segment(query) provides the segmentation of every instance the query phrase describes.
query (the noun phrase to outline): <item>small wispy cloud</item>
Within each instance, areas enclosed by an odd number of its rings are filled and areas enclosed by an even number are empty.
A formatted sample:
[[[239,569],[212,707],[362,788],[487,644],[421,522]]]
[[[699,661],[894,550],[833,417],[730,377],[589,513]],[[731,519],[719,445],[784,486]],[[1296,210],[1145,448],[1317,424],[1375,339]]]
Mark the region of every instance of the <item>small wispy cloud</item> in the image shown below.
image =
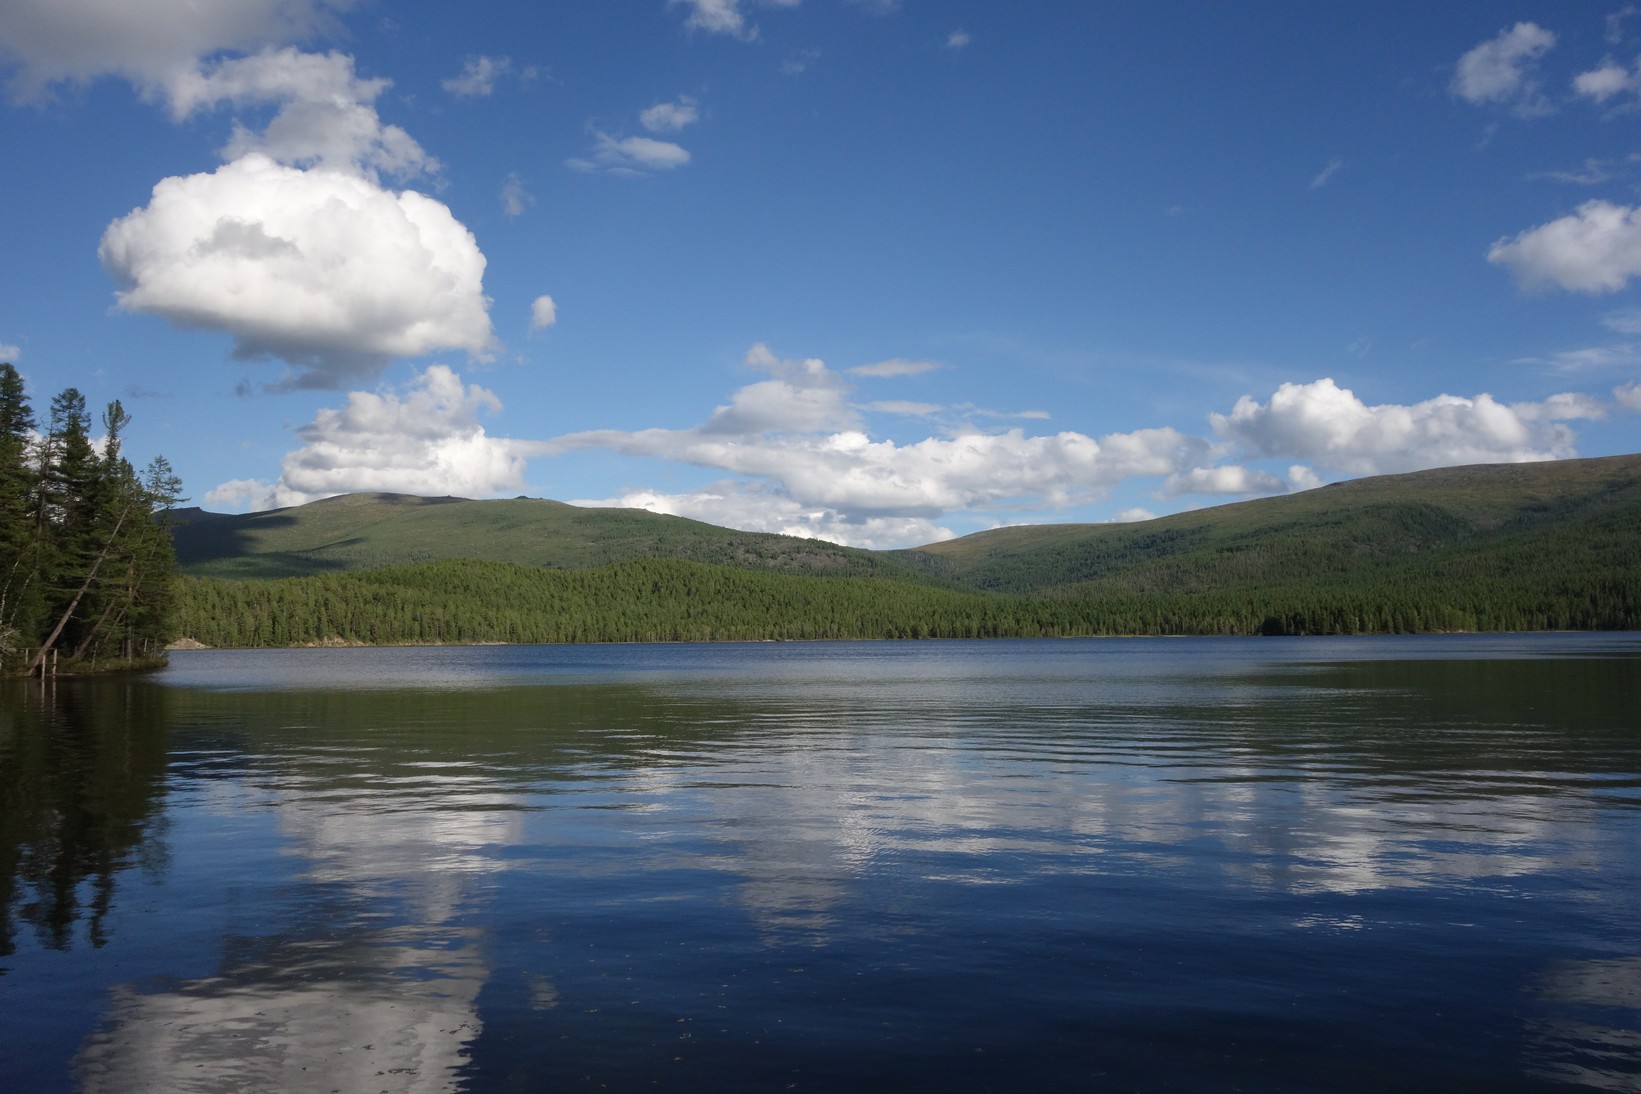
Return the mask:
[[[1545,357],[1522,359],[1516,363],[1548,366],[1557,373],[1582,373],[1633,367],[1641,362],[1641,344],[1625,342],[1616,342],[1606,345],[1592,346],[1560,351]]]
[[[907,416],[925,417],[934,415],[945,409],[942,405],[929,403],[899,400],[886,400],[865,404],[864,409],[871,411]]]
[[[686,95],[680,95],[676,100],[654,104],[640,113],[641,124],[651,133],[663,133],[676,132],[699,120],[700,115],[696,100]]]
[[[782,62],[780,70],[783,75],[794,77],[802,74],[820,58],[822,52],[817,48],[811,48],[802,51]]]
[[[967,31],[960,27],[951,32],[946,39],[945,48],[950,51],[955,52],[961,51],[971,43],[972,37]]]
[[[1342,157],[1335,156],[1329,162],[1311,181],[1308,188],[1313,191],[1317,190],[1327,185],[1332,178],[1341,170],[1345,162]]]
[[[519,67],[507,56],[492,57],[485,55],[474,55],[466,58],[461,73],[441,81],[441,85],[447,92],[458,97],[469,98],[487,97],[494,93],[497,82],[503,78],[516,77],[522,82],[529,82],[537,76],[537,69],[532,66]]]
[[[1528,176],[1530,180],[1547,179],[1577,185],[1597,185],[1610,180],[1614,176],[1604,162],[1595,158],[1587,158],[1584,162],[1582,170],[1565,170],[1538,172]]]
[[[565,163],[573,169],[590,173],[605,173],[632,176],[676,169],[688,163],[691,157],[688,151],[675,143],[644,137],[616,138],[606,133],[595,131],[595,145],[586,158],[572,158]]]
[[[525,187],[521,176],[516,172],[512,172],[504,179],[500,192],[500,198],[504,214],[510,217],[519,217],[534,200]]]
[[[1609,14],[1605,18],[1606,27],[1605,36],[1607,43],[1616,46],[1622,44],[1625,36],[1624,21],[1629,17],[1641,14],[1641,10],[1634,5],[1627,5],[1623,8]]]
[[[553,326],[557,323],[556,304],[552,297],[548,295],[540,295],[532,303],[530,329],[534,331],[545,329]]]
[[[849,374],[859,376],[882,378],[917,375],[937,370],[945,367],[942,363],[930,360],[911,360],[899,358],[894,358],[878,362],[848,368],[843,371]]]
[[[744,10],[745,0],[668,0],[670,6],[684,6],[690,10],[685,22],[686,28],[711,34],[721,34],[749,42],[758,40],[759,29],[748,20]],[[758,6],[768,8],[792,8],[798,6],[799,0],[752,0]]]
[[[1554,109],[1541,93],[1536,74],[1538,60],[1556,44],[1557,35],[1533,23],[1523,21],[1501,31],[1493,38],[1465,53],[1456,65],[1450,85],[1452,93],[1474,105],[1495,104],[1510,105],[1518,115],[1528,117],[1541,115]]]
[[[1020,411],[1006,411],[982,407],[972,403],[962,403],[951,406],[951,410],[969,419],[979,418],[997,420],[1048,420],[1052,417],[1049,412],[1038,409],[1031,409]]]
[[[1606,313],[1601,318],[1601,323],[1609,329],[1622,333],[1633,334],[1641,334],[1641,308],[1625,308]]]

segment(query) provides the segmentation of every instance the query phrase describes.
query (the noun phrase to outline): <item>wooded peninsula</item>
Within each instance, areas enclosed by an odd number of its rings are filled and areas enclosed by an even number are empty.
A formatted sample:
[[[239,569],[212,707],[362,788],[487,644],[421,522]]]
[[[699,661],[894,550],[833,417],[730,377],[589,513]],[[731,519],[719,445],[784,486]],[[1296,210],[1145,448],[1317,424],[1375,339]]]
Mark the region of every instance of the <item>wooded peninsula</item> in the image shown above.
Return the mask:
[[[97,440],[82,395],[72,388],[55,397],[41,430],[15,368],[0,364],[0,655],[6,671],[87,671],[161,663],[167,644],[237,647],[373,644],[625,642],[1169,635],[1292,635],[1641,628],[1641,456],[1466,467],[1360,479],[1291,495],[1227,505],[1133,523],[1013,526],[908,550],[870,551],[810,539],[733,530],[648,511],[577,507],[531,497],[490,501],[358,493],[273,511],[230,516],[179,507],[181,484],[162,456],[137,473],[120,451],[128,416],[117,400],[104,410]]]

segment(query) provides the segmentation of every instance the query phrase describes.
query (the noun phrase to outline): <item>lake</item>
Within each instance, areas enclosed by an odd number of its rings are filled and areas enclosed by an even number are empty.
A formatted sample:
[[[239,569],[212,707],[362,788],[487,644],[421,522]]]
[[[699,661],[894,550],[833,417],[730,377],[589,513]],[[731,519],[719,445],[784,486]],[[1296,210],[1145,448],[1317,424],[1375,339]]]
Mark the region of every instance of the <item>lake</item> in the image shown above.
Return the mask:
[[[166,671],[136,679],[0,683],[0,1091],[1093,1090],[1641,1090],[1641,634],[181,651]]]

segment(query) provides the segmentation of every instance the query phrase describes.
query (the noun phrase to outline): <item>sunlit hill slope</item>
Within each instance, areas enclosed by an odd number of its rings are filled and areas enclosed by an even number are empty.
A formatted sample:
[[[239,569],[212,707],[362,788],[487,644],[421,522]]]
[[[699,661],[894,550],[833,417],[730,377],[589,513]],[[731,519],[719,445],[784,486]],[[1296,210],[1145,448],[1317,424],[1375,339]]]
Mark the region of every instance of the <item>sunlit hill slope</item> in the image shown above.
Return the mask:
[[[184,579],[183,633],[209,644],[260,645],[310,641],[571,641],[1187,633],[1339,633],[1641,627],[1641,455],[1547,463],[1453,468],[1351,481],[1295,495],[1215,507],[1134,524],[1030,526],[1000,529],[911,550],[874,552],[792,537],[742,532],[643,511],[581,508],[534,499],[483,501],[376,494],[344,496],[284,510],[236,516],[178,511],[173,534]]]

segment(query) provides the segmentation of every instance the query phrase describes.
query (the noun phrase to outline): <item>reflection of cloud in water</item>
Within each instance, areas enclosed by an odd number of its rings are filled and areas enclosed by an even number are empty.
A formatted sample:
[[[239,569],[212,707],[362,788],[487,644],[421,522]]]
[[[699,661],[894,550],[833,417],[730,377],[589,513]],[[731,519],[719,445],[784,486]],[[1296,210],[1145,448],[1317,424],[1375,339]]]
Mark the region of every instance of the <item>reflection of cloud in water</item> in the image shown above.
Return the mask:
[[[513,803],[478,780],[448,779],[428,785],[418,803],[385,801],[377,795],[356,795],[334,801],[298,790],[281,794],[277,806],[280,829],[296,840],[310,880],[345,886],[351,895],[379,901],[398,899],[409,903],[404,914],[414,922],[439,923],[455,915],[474,878],[499,868],[491,849],[518,843],[522,830],[520,815]]]
[[[1559,962],[1544,975],[1540,991],[1547,1002],[1566,1013],[1529,1023],[1528,1033],[1534,1072],[1543,1079],[1601,1090],[1629,1092],[1641,1091],[1641,1075],[1635,1063],[1641,1059],[1641,956]]]
[[[865,709],[851,680],[832,697],[704,703],[699,709],[644,693],[517,692],[490,721],[489,766],[376,764],[367,752],[310,743],[253,771],[245,807],[273,809],[309,888],[324,902],[256,955],[229,957],[217,974],[149,995],[126,989],[80,1059],[88,1088],[173,1087],[199,1067],[199,1090],[258,1084],[289,1089],[447,1090],[478,1023],[474,1002],[489,973],[474,934],[453,922],[501,870],[538,871],[566,897],[563,915],[600,919],[604,902],[645,886],[644,899],[731,899],[769,946],[828,945],[839,933],[888,939],[928,929],[950,904],[994,898],[975,886],[1020,884],[1055,875],[1120,874],[1260,893],[1353,895],[1570,870],[1595,873],[1617,854],[1586,796],[1529,771],[1469,772],[1448,753],[1398,752],[1387,731],[1364,739],[1270,710],[1147,716],[1136,708],[1048,712],[1049,705],[947,706],[926,695]],[[1617,970],[1563,975],[1556,1018],[1535,1031],[1549,1058],[1602,1077],[1597,1050],[1573,1054],[1574,1042],[1633,1053],[1634,997],[1602,986],[1634,973],[1622,962]],[[1368,902],[1301,900],[1291,924],[1311,937],[1376,927]],[[587,985],[567,978],[563,1003],[552,980],[521,969],[532,1012],[576,1012]],[[475,695],[471,704],[449,701],[452,725],[499,700]],[[856,900],[882,901],[862,925]],[[712,874],[719,885],[700,887],[690,871]]]
[[[206,1091],[232,1090],[433,1092],[457,1089],[463,1048],[480,1031],[475,999],[488,976],[477,929],[449,925],[472,894],[473,879],[495,867],[489,848],[518,841],[521,829],[516,805],[478,778],[420,773],[413,784],[378,777],[379,792],[361,793],[356,778],[280,776],[277,788],[262,798],[309,867],[303,881],[318,886],[301,922],[252,923],[237,949],[217,975],[182,983],[165,992],[118,988],[102,1030],[86,1041],[76,1062],[87,1092],[135,1090]],[[537,1000],[550,999],[551,986],[537,985]]]
[[[117,989],[104,1029],[87,1040],[76,1062],[82,1088],[90,1094],[143,1090],[187,1092],[241,1090],[305,1092],[354,1091],[430,1092],[456,1090],[462,1046],[479,1032],[474,1002],[487,974],[475,947],[474,931],[387,932],[374,939],[350,938],[342,942],[291,941],[273,948],[261,962],[236,966],[217,976],[186,982],[165,993],[145,993],[127,988]]]
[[[1429,790],[1408,800],[1406,772],[1339,774],[1338,766],[1361,765],[1361,757],[1328,755],[1314,762],[1239,745],[1200,726],[1141,727],[1130,735],[1035,736],[931,731],[948,712],[926,711],[912,723],[749,727],[761,746],[729,768],[709,753],[689,759],[660,754],[625,777],[625,790],[646,803],[663,803],[663,826],[694,813],[707,828],[706,841],[673,840],[664,853],[689,857],[694,866],[738,874],[740,902],[767,935],[788,939],[796,932],[819,944],[861,877],[877,869],[906,873],[908,881],[972,884],[1007,883],[1062,872],[1193,871],[1275,893],[1344,895],[1521,877],[1569,868],[1600,868],[1599,823],[1564,794],[1534,792],[1534,772],[1507,771],[1491,786],[1476,772],[1454,772],[1467,791],[1448,800]]]
[[[1635,1012],[1635,1017],[1641,1017],[1641,957],[1560,962],[1544,976],[1543,994],[1552,1001],[1562,1004],[1620,1008]]]

